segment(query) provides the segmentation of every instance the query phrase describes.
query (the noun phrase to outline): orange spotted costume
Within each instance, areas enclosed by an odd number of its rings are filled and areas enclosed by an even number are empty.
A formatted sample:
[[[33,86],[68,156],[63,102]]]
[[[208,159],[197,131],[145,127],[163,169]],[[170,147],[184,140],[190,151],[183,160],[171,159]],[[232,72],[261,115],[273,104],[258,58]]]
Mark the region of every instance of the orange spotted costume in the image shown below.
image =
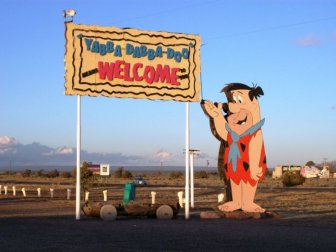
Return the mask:
[[[264,123],[264,119],[258,123],[242,134],[240,136],[231,130],[227,123],[225,126],[228,132],[227,141],[227,145],[224,152],[224,168],[227,180],[231,179],[234,183],[238,185],[242,180],[245,184],[248,182],[251,186],[255,186],[257,182],[251,178],[250,174],[249,153],[249,144],[251,140],[261,128]],[[262,167],[262,177],[260,178],[260,182],[262,180],[265,174],[266,170],[266,159],[264,145],[263,143],[260,156],[259,166]]]

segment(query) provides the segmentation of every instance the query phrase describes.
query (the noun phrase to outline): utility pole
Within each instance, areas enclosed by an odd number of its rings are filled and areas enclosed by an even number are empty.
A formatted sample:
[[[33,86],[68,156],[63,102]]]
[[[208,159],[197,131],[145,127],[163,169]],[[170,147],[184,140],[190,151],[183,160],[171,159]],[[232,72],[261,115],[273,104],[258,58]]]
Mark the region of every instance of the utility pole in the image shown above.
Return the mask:
[[[327,161],[326,163],[327,159],[328,158],[323,158],[323,166],[326,166]]]

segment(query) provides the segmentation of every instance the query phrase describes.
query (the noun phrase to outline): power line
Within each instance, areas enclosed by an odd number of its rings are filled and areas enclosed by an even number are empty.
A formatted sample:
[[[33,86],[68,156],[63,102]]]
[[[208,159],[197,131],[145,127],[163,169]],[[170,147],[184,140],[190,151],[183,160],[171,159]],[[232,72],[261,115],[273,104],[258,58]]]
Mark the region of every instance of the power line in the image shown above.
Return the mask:
[[[149,14],[144,15],[121,20],[120,21],[116,21],[116,23],[125,23],[125,22],[134,20],[143,19],[149,17],[158,16],[162,14],[170,13],[171,12],[180,11],[184,9],[188,9],[195,8],[201,6],[208,5],[213,3],[223,1],[221,0],[213,0],[211,1],[206,2],[195,4],[195,3],[193,4],[180,7],[178,7],[162,11],[156,12]]]
[[[207,39],[208,41],[213,40],[218,40],[226,38],[230,38],[235,37],[247,35],[257,33],[282,29],[289,28],[297,26],[305,25],[307,24],[314,23],[331,20],[336,19],[336,16],[332,16],[334,17],[329,17],[317,19],[295,23],[281,25],[268,27],[264,28],[257,29],[249,31],[241,32],[234,33],[225,35],[221,35]]]

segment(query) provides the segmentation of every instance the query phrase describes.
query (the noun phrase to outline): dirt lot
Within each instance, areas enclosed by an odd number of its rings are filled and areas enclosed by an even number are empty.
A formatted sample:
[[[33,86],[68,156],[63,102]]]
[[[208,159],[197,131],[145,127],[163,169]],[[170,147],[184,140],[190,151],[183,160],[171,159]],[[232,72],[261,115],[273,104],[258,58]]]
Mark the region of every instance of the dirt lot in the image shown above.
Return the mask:
[[[67,251],[71,250],[80,251],[155,251],[159,250],[168,251],[188,251],[192,250],[201,251],[223,251],[224,247],[232,251],[238,250],[261,251],[299,250],[312,251],[336,251],[336,199],[335,180],[310,180],[301,186],[290,188],[283,187],[280,181],[268,178],[260,184],[257,194],[257,202],[268,210],[277,212],[283,217],[279,219],[265,219],[233,220],[227,219],[203,220],[199,218],[199,212],[213,208],[216,203],[218,193],[223,192],[222,182],[215,177],[207,179],[196,179],[195,184],[195,208],[191,209],[191,216],[189,220],[185,220],[183,207],[179,213],[177,219],[166,221],[145,218],[119,219],[113,222],[106,222],[82,215],[80,222],[75,220],[75,209],[74,190],[72,181],[68,179],[54,179],[24,178],[1,175],[0,180],[2,187],[0,198],[0,251]],[[151,202],[150,191],[157,191],[157,202],[164,202],[168,200],[177,200],[177,192],[184,190],[183,179],[173,180],[166,174],[145,174],[150,185],[146,187],[138,187],[136,191],[136,201],[143,203]],[[103,202],[102,190],[108,190],[108,203],[115,204],[122,203],[124,183],[128,180],[102,179],[90,190],[90,202]],[[71,200],[66,199],[66,188],[72,188]],[[41,188],[42,192],[41,199],[37,197],[37,187]],[[16,186],[16,197],[12,193],[12,185]],[[54,188],[54,198],[50,197],[50,188]],[[4,195],[4,185],[8,186],[8,194]],[[23,197],[21,188],[25,188],[27,196]]]

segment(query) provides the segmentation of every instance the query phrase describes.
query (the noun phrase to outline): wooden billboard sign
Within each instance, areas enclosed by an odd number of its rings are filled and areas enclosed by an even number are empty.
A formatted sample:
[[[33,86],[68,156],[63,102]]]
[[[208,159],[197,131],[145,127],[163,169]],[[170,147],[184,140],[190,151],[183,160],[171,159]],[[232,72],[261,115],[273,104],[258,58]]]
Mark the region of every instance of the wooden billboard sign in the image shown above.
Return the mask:
[[[65,34],[66,40],[65,67],[65,95],[76,95],[103,96],[123,98],[138,98],[183,101],[199,102],[201,90],[200,79],[200,36],[194,35],[175,33],[145,31],[127,28],[123,29],[111,27],[80,25],[67,21]]]

